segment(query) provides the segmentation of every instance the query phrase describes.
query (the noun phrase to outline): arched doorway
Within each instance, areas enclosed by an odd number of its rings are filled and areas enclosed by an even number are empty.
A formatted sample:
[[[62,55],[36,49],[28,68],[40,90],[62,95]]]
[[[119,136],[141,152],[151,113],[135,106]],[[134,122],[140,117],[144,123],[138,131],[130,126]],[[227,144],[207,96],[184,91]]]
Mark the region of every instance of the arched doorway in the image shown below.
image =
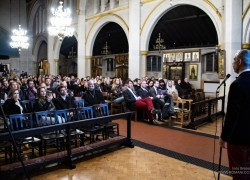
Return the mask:
[[[59,71],[57,72],[63,76],[67,76],[72,75],[76,76],[77,74],[77,40],[75,36],[71,36],[73,37],[65,37],[61,45],[59,59],[58,66],[59,64]]]
[[[44,41],[42,41],[39,47],[38,53],[37,55],[38,67],[37,65],[38,71],[36,72],[40,75],[48,75],[50,73],[49,70],[49,63],[47,59],[47,43]]]
[[[161,59],[161,64],[158,63],[159,58],[153,62],[151,58],[147,58],[147,65],[151,64],[155,64],[156,69],[162,68],[162,77],[167,79],[176,80],[180,79],[182,80],[186,77],[190,77],[190,68],[193,64],[197,65],[198,72],[200,77],[204,71],[202,71],[203,67],[202,61],[203,57],[202,56],[201,49],[215,47],[218,43],[218,34],[215,27],[214,23],[206,13],[198,7],[190,5],[179,5],[170,10],[163,15],[159,20],[155,26],[150,37],[148,47],[149,51],[160,51],[159,55]],[[154,48],[156,44],[156,40],[160,35],[164,41],[165,49],[160,49]],[[198,88],[200,85],[201,78],[194,78],[192,84]],[[181,74],[177,76],[174,75],[177,67],[181,73]],[[214,71],[213,73],[218,73]]]
[[[123,69],[117,67],[122,65],[128,67],[128,58],[127,60],[128,55],[128,42],[127,37],[124,31],[120,25],[114,22],[110,22],[103,26],[103,27],[98,34],[95,40],[93,48],[93,57],[91,63],[91,67],[92,71],[91,72],[91,76],[94,77],[98,75],[117,76],[120,74],[123,74],[128,75],[125,73],[119,72]],[[121,64],[117,59],[121,60],[120,59],[120,58],[125,58],[126,60]],[[105,55],[105,48],[107,44],[107,52]],[[112,66],[111,64],[112,61]]]

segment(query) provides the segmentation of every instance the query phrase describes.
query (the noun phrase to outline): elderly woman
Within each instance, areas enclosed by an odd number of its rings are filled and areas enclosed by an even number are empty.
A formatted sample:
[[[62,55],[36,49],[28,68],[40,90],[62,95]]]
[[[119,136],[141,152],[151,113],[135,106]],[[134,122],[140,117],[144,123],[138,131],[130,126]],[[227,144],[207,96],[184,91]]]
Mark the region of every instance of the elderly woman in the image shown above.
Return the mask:
[[[5,114],[9,116],[9,115],[14,114],[21,114],[26,112],[24,112],[25,110],[24,105],[22,103],[19,98],[19,90],[17,89],[10,89],[8,95],[8,99],[4,102],[3,107]]]

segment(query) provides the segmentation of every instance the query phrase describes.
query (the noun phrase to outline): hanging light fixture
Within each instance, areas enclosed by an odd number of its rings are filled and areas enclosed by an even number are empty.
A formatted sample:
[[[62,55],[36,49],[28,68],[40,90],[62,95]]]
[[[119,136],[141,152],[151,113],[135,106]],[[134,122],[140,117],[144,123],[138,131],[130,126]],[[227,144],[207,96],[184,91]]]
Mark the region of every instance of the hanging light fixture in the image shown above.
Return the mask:
[[[59,40],[62,41],[65,36],[69,37],[73,36],[73,29],[69,27],[72,21],[72,18],[70,17],[71,11],[70,12],[69,8],[65,9],[63,9],[63,2],[61,1],[58,3],[60,4],[57,9],[52,8],[51,10],[52,12],[53,17],[51,19],[50,17],[51,25],[53,25],[48,28],[49,34],[49,35],[54,36],[58,36]]]
[[[156,40],[156,45],[152,45],[154,46],[152,47],[160,52],[160,50],[162,50],[166,49],[166,46],[163,44],[161,43],[164,43],[164,39],[161,38],[161,34],[159,32],[159,35],[157,39]]]
[[[12,48],[17,48],[19,52],[19,54],[21,54],[21,50],[24,49],[28,49],[29,45],[28,41],[28,37],[26,36],[27,32],[27,31],[22,29],[20,23],[20,0],[19,1],[19,28],[17,29],[15,29],[11,32],[13,32],[13,36],[11,36],[12,42],[10,42],[11,49]]]
[[[107,55],[106,56],[112,53],[111,52],[109,49],[111,48],[107,45],[107,41],[106,40],[106,45],[102,47],[103,51],[101,51],[102,56],[103,55]]]

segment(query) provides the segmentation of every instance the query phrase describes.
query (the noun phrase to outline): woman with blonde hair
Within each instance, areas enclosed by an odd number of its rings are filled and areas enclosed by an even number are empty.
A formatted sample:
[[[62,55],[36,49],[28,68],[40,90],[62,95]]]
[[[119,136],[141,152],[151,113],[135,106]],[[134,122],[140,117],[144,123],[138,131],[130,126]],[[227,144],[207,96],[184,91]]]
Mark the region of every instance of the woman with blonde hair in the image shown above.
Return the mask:
[[[122,87],[120,81],[120,79],[119,78],[115,78],[115,80],[113,84],[112,83],[112,88],[111,88],[114,101],[114,103],[118,103],[116,104],[122,103],[122,102],[124,99],[122,92],[124,91],[122,91]]]
[[[5,114],[9,116],[9,115],[14,114],[21,114],[25,113],[25,109],[23,103],[20,101],[19,96],[19,90],[17,89],[10,89],[8,95],[8,99],[4,102],[3,107]]]

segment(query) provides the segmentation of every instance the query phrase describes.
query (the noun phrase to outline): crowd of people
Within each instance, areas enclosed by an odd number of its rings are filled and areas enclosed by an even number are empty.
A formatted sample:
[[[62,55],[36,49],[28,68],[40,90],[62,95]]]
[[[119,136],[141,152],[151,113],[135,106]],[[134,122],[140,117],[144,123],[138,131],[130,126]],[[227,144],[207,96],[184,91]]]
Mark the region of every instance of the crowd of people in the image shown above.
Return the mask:
[[[123,103],[123,104],[127,110],[133,111],[137,109],[142,109],[146,110],[147,116],[151,124],[157,124],[156,117],[160,121],[164,121],[164,117],[162,117],[162,113],[165,103],[171,99],[174,101],[181,101],[181,98],[177,94],[184,89],[191,89],[191,86],[186,77],[182,83],[180,79],[175,83],[174,81],[160,78],[157,79],[153,77],[149,78],[144,76],[141,80],[137,78],[133,81],[130,79],[124,82],[119,78],[112,78],[99,76],[92,78],[88,76],[80,79],[73,76],[69,77],[65,77],[49,75],[37,77],[23,73],[19,76],[14,76],[14,78],[2,77],[0,82],[1,94],[1,102],[6,115],[25,113],[25,109],[22,100],[29,100],[34,102],[34,111],[59,110],[72,108],[76,107],[74,101],[76,97],[82,97],[84,100],[84,106],[91,106],[95,104],[100,104],[106,102],[101,92],[109,92],[112,96],[114,103]]]

